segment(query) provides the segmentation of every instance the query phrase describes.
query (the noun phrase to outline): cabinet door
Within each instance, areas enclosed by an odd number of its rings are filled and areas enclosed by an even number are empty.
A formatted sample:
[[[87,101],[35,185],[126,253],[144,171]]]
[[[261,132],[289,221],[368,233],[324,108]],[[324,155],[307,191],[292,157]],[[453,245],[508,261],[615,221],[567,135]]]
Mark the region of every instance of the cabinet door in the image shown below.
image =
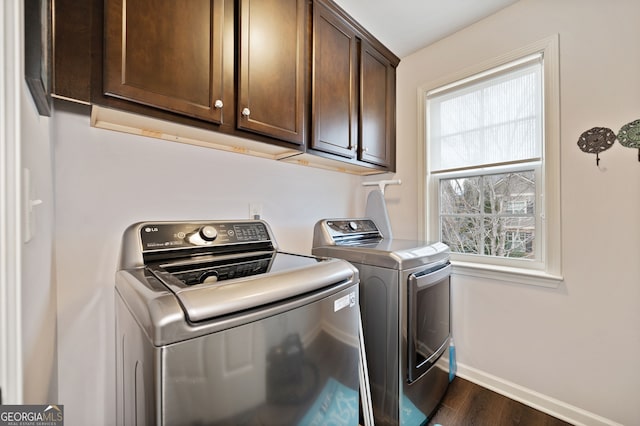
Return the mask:
[[[395,69],[389,60],[363,39],[361,46],[361,55],[360,122],[360,145],[359,160],[386,167],[394,168],[395,136]]]
[[[355,31],[333,12],[318,2],[314,2],[313,35],[312,108],[312,138],[310,144],[311,148],[349,158],[355,158],[357,141],[358,92],[357,43]]]
[[[177,1],[155,0],[105,0],[105,49],[104,90],[105,94],[179,113],[217,123],[223,123],[223,80],[222,41],[225,4],[223,0],[199,0]]]
[[[305,107],[305,61],[307,51],[305,38],[306,8],[306,0],[240,0],[240,37],[237,128],[262,134],[300,145],[304,143]]]

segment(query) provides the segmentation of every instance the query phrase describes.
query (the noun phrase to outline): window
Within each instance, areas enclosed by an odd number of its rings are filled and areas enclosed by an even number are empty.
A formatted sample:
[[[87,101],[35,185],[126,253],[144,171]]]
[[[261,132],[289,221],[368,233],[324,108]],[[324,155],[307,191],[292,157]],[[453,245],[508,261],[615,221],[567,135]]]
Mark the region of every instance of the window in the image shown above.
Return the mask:
[[[425,186],[423,190],[425,233],[428,240],[439,239],[451,247],[454,272],[476,275],[488,275],[505,279],[554,285],[560,280],[559,186],[559,165],[557,69],[557,36],[492,61],[462,75],[458,75],[423,88],[424,160]]]

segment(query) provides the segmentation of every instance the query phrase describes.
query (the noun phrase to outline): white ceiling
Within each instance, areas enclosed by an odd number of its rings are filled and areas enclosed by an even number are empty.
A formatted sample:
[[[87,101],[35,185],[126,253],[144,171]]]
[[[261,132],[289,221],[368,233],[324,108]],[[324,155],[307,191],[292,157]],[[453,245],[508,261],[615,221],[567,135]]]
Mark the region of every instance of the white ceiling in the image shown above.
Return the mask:
[[[402,58],[487,16],[519,0],[333,0],[373,35],[398,56]]]

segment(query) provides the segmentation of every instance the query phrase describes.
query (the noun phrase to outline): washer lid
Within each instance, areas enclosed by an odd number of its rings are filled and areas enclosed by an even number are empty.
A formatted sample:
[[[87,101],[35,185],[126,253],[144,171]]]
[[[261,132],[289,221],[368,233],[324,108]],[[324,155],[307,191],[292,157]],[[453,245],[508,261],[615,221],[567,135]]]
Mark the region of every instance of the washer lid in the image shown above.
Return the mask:
[[[172,263],[148,267],[148,269],[172,291],[179,301],[189,322],[199,322],[247,310],[299,296],[322,288],[352,280],[357,277],[357,271],[346,262],[336,259],[321,259],[314,257],[278,252],[274,252],[267,266],[263,265],[253,274],[244,274],[220,281],[204,279],[204,282],[190,285],[181,278],[185,274],[198,270],[204,274],[229,274],[224,265],[215,266],[207,272],[203,271],[202,264],[193,264],[189,270],[184,264]],[[241,258],[233,259],[237,265]]]

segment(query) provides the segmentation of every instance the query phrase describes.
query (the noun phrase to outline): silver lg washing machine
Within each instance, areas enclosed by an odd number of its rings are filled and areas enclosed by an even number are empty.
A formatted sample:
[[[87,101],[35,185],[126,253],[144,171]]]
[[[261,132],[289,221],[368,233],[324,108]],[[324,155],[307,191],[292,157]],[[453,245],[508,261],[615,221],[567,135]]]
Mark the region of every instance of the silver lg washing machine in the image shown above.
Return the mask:
[[[376,425],[423,425],[435,410],[448,386],[449,380],[450,304],[450,278],[449,247],[440,242],[432,243],[398,239],[385,239],[374,222],[369,219],[326,219],[318,222],[314,227],[313,254],[347,260],[359,269],[360,275],[360,304],[373,412]]]
[[[358,425],[359,353],[358,270],[345,261],[292,254],[279,251],[269,227],[264,221],[147,222],[134,224],[125,231],[119,270],[116,275],[116,317],[117,425],[242,425],[331,424],[337,418],[341,424]]]

